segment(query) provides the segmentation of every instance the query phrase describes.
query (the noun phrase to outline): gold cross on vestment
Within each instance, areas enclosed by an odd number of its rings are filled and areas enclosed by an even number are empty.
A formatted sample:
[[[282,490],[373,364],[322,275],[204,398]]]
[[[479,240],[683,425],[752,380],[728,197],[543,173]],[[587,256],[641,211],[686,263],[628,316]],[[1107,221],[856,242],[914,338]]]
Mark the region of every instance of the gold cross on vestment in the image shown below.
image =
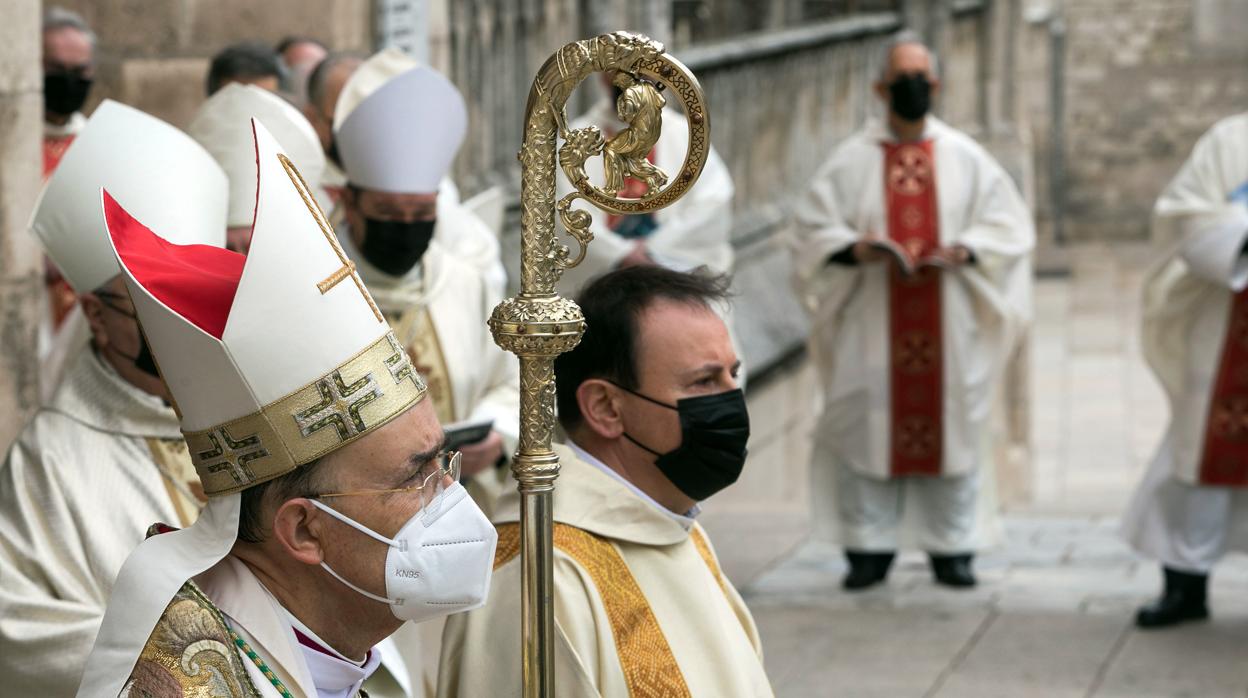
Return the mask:
[[[384,318],[359,276],[354,263],[348,259],[338,242],[322,210],[311,194],[306,183],[291,161],[285,155],[279,154],[278,158],[331,247],[342,264],[342,266],[325,279],[318,283],[317,288],[323,296],[345,279],[350,277],[379,322],[384,322]]]

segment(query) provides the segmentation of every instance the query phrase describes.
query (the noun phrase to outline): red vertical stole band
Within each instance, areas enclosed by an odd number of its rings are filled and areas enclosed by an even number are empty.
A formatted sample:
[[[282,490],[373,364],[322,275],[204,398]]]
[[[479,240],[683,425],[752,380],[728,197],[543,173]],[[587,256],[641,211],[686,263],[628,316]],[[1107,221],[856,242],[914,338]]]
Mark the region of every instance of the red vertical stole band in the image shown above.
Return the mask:
[[[1207,421],[1203,453],[1199,471],[1199,483],[1206,485],[1241,487],[1248,486],[1248,290],[1233,295],[1227,327]]]
[[[890,476],[937,476],[941,474],[943,457],[943,354],[941,272],[934,267],[922,267],[911,277],[891,264],[889,297],[891,432]],[[940,245],[938,211],[935,186],[932,141],[907,144],[885,144],[885,198],[889,238],[899,243],[912,259],[919,260]]]

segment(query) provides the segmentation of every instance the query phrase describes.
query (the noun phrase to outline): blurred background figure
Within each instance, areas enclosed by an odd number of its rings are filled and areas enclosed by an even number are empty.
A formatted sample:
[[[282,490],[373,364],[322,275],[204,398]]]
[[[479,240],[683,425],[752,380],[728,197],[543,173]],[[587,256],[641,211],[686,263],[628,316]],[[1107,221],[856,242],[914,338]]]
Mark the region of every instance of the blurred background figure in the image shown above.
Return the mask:
[[[996,387],[1030,310],[1030,254],[1035,241],[1031,215],[1011,179],[981,146],[928,113],[940,86],[931,52],[912,34],[900,34],[887,46],[875,92],[888,107],[884,122],[872,122],[833,151],[796,216],[793,252],[798,281],[814,323],[813,342],[824,400],[811,467],[818,533],[843,544],[850,569],[842,584],[846,590],[859,590],[884,582],[899,547],[916,547],[928,553],[936,582],[953,587],[974,587],[973,553],[1000,540],[990,423]]]
[[[44,82],[44,123],[43,168],[45,178],[50,175],[77,133],[81,130],[86,121],[82,111],[92,87],[95,69],[96,37],[79,14],[53,5],[45,13],[43,22],[42,51]]]
[[[233,83],[250,84],[277,93],[282,87],[284,74],[278,54],[272,47],[257,41],[244,41],[230,45],[213,56],[206,79],[206,95],[211,96],[227,84]]]
[[[227,174],[230,182],[229,208],[227,218],[227,248],[244,254],[248,251],[257,201],[256,156],[251,120],[256,119],[272,134],[295,165],[314,194],[320,191],[320,181],[325,165],[325,159],[314,131],[302,114],[280,96],[254,85],[231,83],[223,87],[203,104],[189,126],[188,133],[210,153]],[[324,208],[328,201],[318,201]]]
[[[296,106],[302,107],[307,99],[307,82],[309,73],[328,56],[328,49],[323,43],[310,37],[288,36],[278,42],[275,48],[279,56],[285,77],[284,91],[290,95]]]

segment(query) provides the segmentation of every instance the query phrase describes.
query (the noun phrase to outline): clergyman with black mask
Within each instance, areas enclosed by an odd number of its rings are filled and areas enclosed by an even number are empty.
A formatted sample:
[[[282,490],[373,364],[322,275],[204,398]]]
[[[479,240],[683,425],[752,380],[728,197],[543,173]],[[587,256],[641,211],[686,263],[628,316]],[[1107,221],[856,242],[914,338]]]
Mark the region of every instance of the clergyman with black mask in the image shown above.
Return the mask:
[[[717,306],[726,301],[727,279],[701,270],[687,274],[648,264],[609,272],[586,287],[578,300],[588,325],[581,344],[555,361],[558,418],[568,437],[567,446],[555,445],[561,467],[554,503],[555,674],[560,696],[595,698],[600,696],[681,695],[754,698],[773,695],[761,659],[759,637],[748,609],[721,569],[707,534],[697,522],[699,503],[734,483],[745,466],[750,421],[737,377],[741,365]],[[521,568],[517,552],[520,496],[513,490],[500,500],[493,519],[500,535],[492,593],[486,607],[448,619],[439,677],[439,697],[510,694],[520,682],[520,596],[506,591],[520,586]]]
[[[476,216],[460,205],[444,183],[467,128],[467,112],[462,96],[446,77],[396,51],[382,51],[359,66],[344,85],[335,108],[335,140],[347,177],[336,234],[380,309],[426,381],[437,416],[463,455],[463,474],[478,505],[488,513],[503,483],[505,454],[514,453],[519,431],[519,372],[516,360],[496,345],[484,320],[505,294],[497,239]],[[458,440],[457,433],[481,436],[468,444]]]
[[[74,696],[116,577],[127,556],[155,520],[184,528],[196,521],[205,498],[182,435],[178,416],[141,328],[107,235],[100,192],[105,187],[178,244],[224,246],[228,179],[208,153],[178,129],[131,107],[107,100],[93,112],[46,186],[29,226],[74,289],[91,336],[73,351],[60,386],[25,426],[0,467],[0,655],[1,694],[58,698]]]
[[[1030,312],[1030,255],[1035,238],[1030,214],[1013,181],[982,147],[930,114],[940,89],[935,57],[915,36],[902,34],[887,44],[875,92],[885,109],[885,119],[872,122],[833,149],[796,212],[791,241],[796,278],[812,318],[812,350],[823,396],[811,462],[815,545],[843,545],[849,568],[843,587],[856,591],[884,582],[898,548],[915,547],[929,554],[935,582],[952,587],[974,586],[973,554],[999,539],[990,433],[997,389]]]
[[[45,12],[42,29],[42,59],[44,78],[44,117],[43,174],[46,179],[56,167],[66,150],[85,124],[86,119],[82,112],[94,81],[96,37],[79,14],[54,5]]]

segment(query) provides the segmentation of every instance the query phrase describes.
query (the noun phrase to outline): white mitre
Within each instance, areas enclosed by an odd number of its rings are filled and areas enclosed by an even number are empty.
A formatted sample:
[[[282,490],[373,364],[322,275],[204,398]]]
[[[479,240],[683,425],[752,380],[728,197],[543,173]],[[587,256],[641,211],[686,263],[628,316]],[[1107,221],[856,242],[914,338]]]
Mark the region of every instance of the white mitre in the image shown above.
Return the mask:
[[[356,107],[383,85],[395,77],[421,66],[421,63],[412,58],[398,48],[391,47],[377,52],[361,63],[349,77],[339,94],[335,105],[332,127],[335,132]]]
[[[184,583],[220,561],[235,543],[240,515],[240,490],[271,480],[315,460],[375,430],[418,403],[426,395],[425,385],[354,271],[299,173],[263,126],[253,120],[258,167],[258,192],[250,249],[246,257],[226,249],[172,244],[128,213],[107,191],[102,198],[113,247],[149,344],[180,413],[184,436],[210,502],[192,527],[150,537],[131,554],[120,572],[78,695],[117,696],[165,608]]]
[[[420,193],[437,192],[464,138],[467,126],[467,111],[461,94],[447,78],[429,67],[417,65],[387,80],[352,108],[335,130],[335,138],[344,169],[351,184],[365,189],[402,193]],[[340,98],[335,120],[343,113],[343,100]],[[362,65],[352,79],[366,69]]]
[[[75,291],[83,294],[99,288],[120,272],[110,243],[100,202],[100,188],[107,188],[118,201],[157,230],[167,230],[170,241],[180,244],[202,244],[220,247],[225,244],[228,185],[225,173],[202,147],[180,130],[144,112],[106,99],[87,121],[44,188],[28,225]]]
[[[211,154],[225,171],[230,181],[228,228],[251,226],[256,200],[256,154],[250,119],[256,119],[273,135],[314,191],[320,184],[326,165],[325,157],[315,130],[302,114],[278,95],[253,85],[230,83],[212,95],[199,109],[188,128],[189,134]],[[135,218],[148,222],[137,212]]]

